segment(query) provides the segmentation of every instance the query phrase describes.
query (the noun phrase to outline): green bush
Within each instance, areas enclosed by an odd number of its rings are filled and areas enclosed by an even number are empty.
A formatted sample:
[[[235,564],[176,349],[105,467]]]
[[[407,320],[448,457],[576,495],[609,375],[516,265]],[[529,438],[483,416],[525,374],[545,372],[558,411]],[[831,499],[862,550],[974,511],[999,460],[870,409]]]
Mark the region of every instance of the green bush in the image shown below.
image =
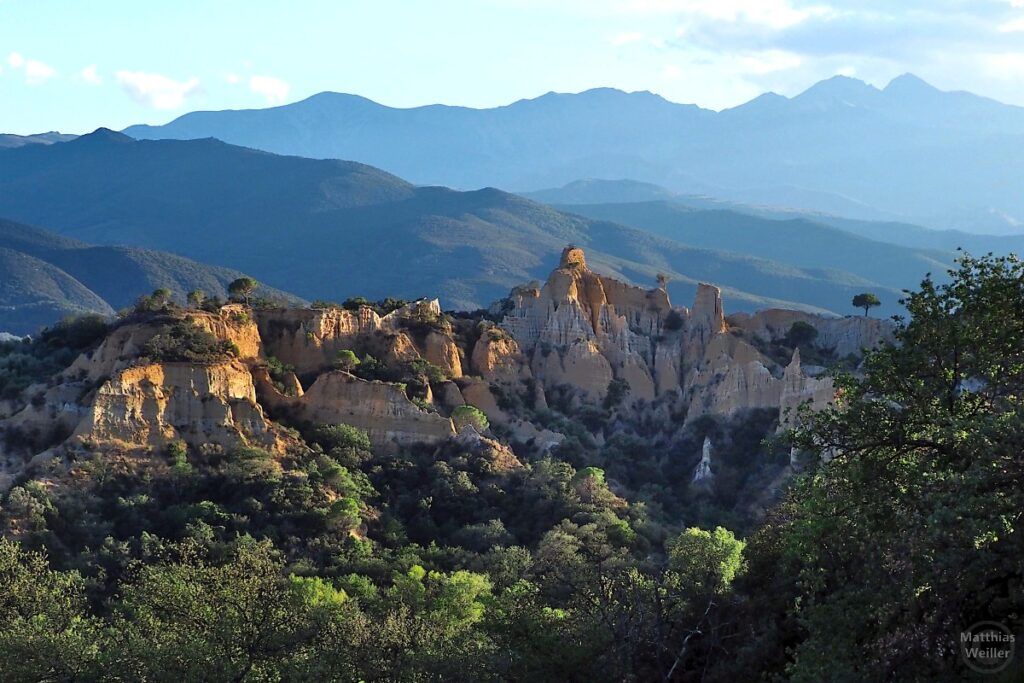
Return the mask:
[[[143,355],[157,362],[212,362],[224,360],[237,356],[238,352],[234,344],[226,340],[219,340],[208,332],[199,328],[189,321],[180,320],[168,325],[163,326],[159,332],[147,342],[143,349]]]
[[[474,427],[477,431],[482,432],[487,430],[489,426],[489,422],[485,414],[479,409],[470,405],[463,405],[455,408],[452,414],[452,418],[456,428],[460,431],[468,426]]]

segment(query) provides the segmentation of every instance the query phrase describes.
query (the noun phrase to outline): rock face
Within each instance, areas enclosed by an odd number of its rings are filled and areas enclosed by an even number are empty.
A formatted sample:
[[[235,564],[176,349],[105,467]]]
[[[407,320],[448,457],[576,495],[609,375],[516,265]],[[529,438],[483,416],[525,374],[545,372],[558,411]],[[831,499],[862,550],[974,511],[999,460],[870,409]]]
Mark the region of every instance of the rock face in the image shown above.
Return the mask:
[[[739,313],[729,316],[728,322],[732,327],[741,329],[752,335],[768,341],[782,340],[795,322],[801,321],[812,325],[819,331],[815,342],[818,346],[831,349],[841,358],[851,354],[859,355],[863,348],[873,348],[881,343],[894,341],[892,324],[884,320],[860,316],[851,316],[836,318],[798,311],[778,309],[770,309],[753,313]]]
[[[601,400],[606,395],[610,381],[616,378],[626,381],[635,397],[653,398],[658,354],[657,338],[662,335],[666,318],[672,310],[667,294],[663,289],[644,290],[595,274],[588,269],[582,250],[570,247],[563,252],[559,266],[541,288],[519,288],[512,293],[512,309],[501,323],[529,359],[532,373],[548,389],[565,383],[578,388],[591,400]],[[686,315],[684,309],[676,314]]]
[[[503,314],[498,324],[445,318],[436,299],[416,301],[382,316],[372,308],[259,309],[230,304],[217,311],[168,311],[146,321],[121,324],[93,351],[83,355],[49,383],[29,388],[21,401],[0,404],[1,470],[65,444],[112,442],[147,449],[177,438],[197,447],[256,445],[279,452],[302,445],[267,415],[289,423],[346,423],[366,430],[376,448],[388,453],[415,442],[439,443],[456,435],[450,412],[464,404],[474,405],[526,447],[543,453],[566,439],[554,421],[530,422],[531,417],[545,410],[600,406],[612,420],[668,426],[708,415],[729,415],[755,407],[782,411],[784,421],[804,401],[819,409],[833,399],[833,381],[802,365],[798,351],[784,368],[778,362],[782,341],[795,321],[809,322],[819,331],[817,343],[841,357],[892,338],[891,326],[866,317],[830,318],[793,311],[772,310],[725,317],[719,288],[699,283],[692,309],[673,307],[664,288],[637,288],[590,271],[583,250],[569,246],[546,282],[518,287],[494,312]],[[174,314],[234,346],[237,357],[209,363],[158,363],[142,356],[147,343]],[[332,367],[342,349],[377,358],[376,377],[409,371],[433,378],[409,383],[419,398],[413,403],[400,384],[363,380]],[[706,441],[704,457],[693,479],[705,482],[710,476],[710,443]],[[442,369],[441,381],[433,371],[405,364],[422,359]]]
[[[695,469],[692,478],[692,483],[709,483],[714,477],[711,467],[712,444],[709,437],[705,437],[702,448],[702,457]]]
[[[336,307],[311,309],[269,309],[256,311],[256,320],[264,353],[292,366],[300,376],[322,371],[331,367],[340,350],[354,350],[358,356],[368,352],[379,359],[396,360],[410,360],[421,357],[440,367],[452,377],[461,377],[463,373],[461,352],[442,323],[438,323],[438,329],[428,329],[419,343],[404,329],[409,321],[441,320],[440,303],[436,299],[414,302],[383,316],[366,306],[354,311]]]
[[[463,353],[445,327],[437,301],[416,302],[383,317],[366,306],[357,311],[338,310],[286,309],[253,311],[233,304],[214,312],[188,310],[178,316],[235,347],[237,357],[216,362],[173,363],[152,361],[143,355],[147,342],[173,319],[165,315],[116,327],[94,350],[79,357],[49,385],[33,387],[21,406],[5,402],[0,430],[14,445],[9,453],[0,453],[0,461],[10,457],[13,469],[40,453],[62,445],[115,443],[124,448],[158,447],[176,439],[198,448],[211,444],[227,448],[252,444],[278,452],[303,445],[266,416],[261,400],[272,408],[287,407],[301,419],[318,422],[344,422],[367,430],[373,443],[386,451],[416,441],[436,442],[454,435],[451,419],[412,404],[399,385],[362,381],[340,372],[325,372],[342,348],[361,348],[389,361],[427,358],[451,376],[461,377]],[[295,373],[285,372],[277,378],[288,396],[279,393],[269,378],[265,359],[273,354],[299,371],[320,375],[306,391]],[[458,387],[449,381],[440,385],[442,407],[450,410],[464,402]],[[418,344],[407,330],[410,316],[440,328],[423,331]],[[256,385],[263,387],[257,399]]]
[[[221,363],[205,364],[172,363],[139,365],[126,368],[98,387],[94,399],[73,433],[76,438],[93,441],[116,441],[129,444],[158,446],[178,438],[196,447],[209,442],[229,448],[240,445],[256,445],[276,451],[284,448],[289,439],[266,419],[256,399],[252,377],[246,367],[238,361],[226,361]]]
[[[764,334],[769,341],[781,339],[794,321],[813,318],[820,332],[820,342],[841,354],[886,339],[887,329],[877,321],[858,319],[830,319],[798,312],[774,311],[726,320],[719,287],[699,283],[693,308],[673,308],[665,290],[633,287],[589,271],[582,249],[567,247],[558,265],[545,284],[518,288],[511,293],[510,308],[501,324],[515,344],[488,335],[482,336],[473,353],[474,369],[486,379],[508,381],[526,376],[523,370],[515,371],[518,357],[528,362],[529,374],[547,392],[568,384],[583,401],[600,402],[606,397],[611,380],[622,380],[629,388],[626,405],[641,406],[657,401],[675,405],[690,420],[706,414],[729,415],[748,408],[786,408],[808,399],[820,405],[828,399],[832,383],[807,376],[798,362],[786,371],[744,339]]]
[[[321,375],[301,397],[289,397],[278,392],[265,375],[257,374],[261,402],[273,411],[285,411],[292,419],[317,424],[332,424],[343,423],[366,430],[374,447],[393,454],[401,446],[419,442],[432,442],[454,436],[456,432],[451,419],[422,409],[410,401],[398,385],[387,383],[362,380],[342,371],[333,371]]]
[[[259,332],[266,356],[275,356],[285,364],[293,366],[299,375],[314,372],[331,366],[340,350],[355,348],[361,336],[377,332],[381,327],[381,317],[369,307],[363,307],[356,311],[338,308],[316,309],[279,309],[261,310],[256,313]]]
[[[524,362],[518,343],[504,331],[492,328],[483,332],[474,347],[471,358],[472,368],[477,374],[487,380],[506,379],[513,379],[519,376],[523,369],[529,367]]]
[[[790,363],[786,368],[783,376],[780,403],[781,417],[784,424],[790,423],[797,418],[797,409],[801,404],[808,403],[812,409],[821,409],[825,407],[834,399],[835,393],[832,377],[815,378],[807,377],[801,369],[800,351],[796,348]]]

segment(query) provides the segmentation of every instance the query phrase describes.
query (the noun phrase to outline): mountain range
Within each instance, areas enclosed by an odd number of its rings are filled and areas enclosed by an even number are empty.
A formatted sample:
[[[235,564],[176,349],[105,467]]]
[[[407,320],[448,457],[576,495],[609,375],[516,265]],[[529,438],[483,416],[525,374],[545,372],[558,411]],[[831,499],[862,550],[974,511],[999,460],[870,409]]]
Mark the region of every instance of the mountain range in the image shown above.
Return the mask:
[[[440,295],[445,307],[470,309],[488,305],[522,282],[543,277],[554,265],[568,242],[587,248],[596,271],[652,287],[659,272],[672,277],[670,292],[681,301],[693,298],[698,280],[719,284],[732,311],[781,306],[839,313],[850,312],[850,298],[859,291],[875,290],[885,303],[882,313],[896,312],[900,286],[912,286],[932,263],[950,263],[953,255],[903,250],[881,242],[861,240],[865,264],[892,272],[872,275],[854,258],[845,262],[852,270],[762,257],[763,231],[778,227],[767,218],[747,228],[750,240],[697,241],[683,235],[560,211],[529,199],[490,188],[464,193],[441,187],[418,187],[379,169],[353,162],[280,156],[207,139],[191,141],[137,141],[122,134],[103,129],[71,141],[47,146],[34,145],[0,151],[0,216],[49,228],[85,242],[156,249],[244,271],[269,284],[308,299]],[[800,229],[819,232],[822,226],[807,222]],[[846,234],[833,230],[826,233],[835,240]],[[882,258],[895,249],[901,258]],[[799,229],[787,238],[798,243]]]
[[[111,315],[117,310],[133,303],[138,296],[166,287],[179,302],[184,302],[187,292],[198,289],[213,297],[226,297],[226,285],[243,274],[227,268],[205,265],[167,252],[120,246],[97,246],[25,225],[0,219],[0,331],[18,334],[29,334],[69,314],[92,313]],[[262,288],[261,295],[297,300],[297,298],[269,288]]]
[[[995,253],[1024,253],[1024,235],[998,235],[969,233],[957,230],[937,230],[913,224],[895,221],[854,219],[827,213],[789,209],[724,200],[708,196],[677,193],[658,185],[630,180],[582,179],[558,187],[523,193],[525,197],[584,215],[593,215],[603,211],[598,205],[615,205],[615,219],[631,225],[643,225],[648,217],[642,205],[651,202],[671,203],[676,211],[686,210],[690,220],[722,213],[730,214],[735,222],[748,220],[752,217],[774,221],[805,221],[869,239],[915,249],[948,252],[962,249],[974,254]],[[744,248],[760,248],[756,242]],[[827,259],[831,256],[824,252],[821,257]],[[716,233],[712,232],[702,237],[709,238]],[[719,248],[731,248],[722,243]]]
[[[40,144],[44,145],[67,141],[73,139],[78,136],[68,134],[64,134],[57,132],[48,132],[39,134],[27,135],[0,134],[0,149],[17,147]]]
[[[346,158],[380,167],[418,184],[441,184],[459,188],[493,186],[525,191],[557,186],[582,178],[626,178],[663,185],[674,192],[709,195],[735,201],[826,212],[858,219],[901,221],[974,232],[1024,233],[1024,199],[1019,178],[1024,177],[1024,158],[1015,152],[1024,145],[1024,109],[963,92],[944,92],[907,73],[881,89],[841,75],[819,83],[791,99],[770,92],[740,106],[719,112],[673,103],[649,92],[628,93],[606,88],[571,94],[553,93],[488,110],[436,105],[397,110],[354,95],[326,92],[293,104],[268,109],[189,113],[163,126],[132,126],[124,132],[139,139],[211,137],[270,152],[318,158]]]

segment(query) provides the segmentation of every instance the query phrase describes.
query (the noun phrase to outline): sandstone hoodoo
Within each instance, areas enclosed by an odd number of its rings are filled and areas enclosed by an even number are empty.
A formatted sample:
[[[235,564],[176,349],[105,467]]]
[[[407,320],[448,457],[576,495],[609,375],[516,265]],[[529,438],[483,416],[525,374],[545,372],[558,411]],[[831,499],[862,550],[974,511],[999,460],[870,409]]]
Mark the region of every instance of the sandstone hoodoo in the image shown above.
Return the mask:
[[[516,348],[522,355],[518,374],[537,381],[548,392],[571,386],[577,401],[603,402],[614,382],[625,389],[625,405],[641,411],[657,402],[671,407],[671,413],[691,420],[706,414],[731,415],[746,409],[791,407],[807,399],[826,402],[831,380],[811,378],[802,371],[798,355],[788,370],[769,354],[772,344],[783,338],[779,313],[789,325],[799,320],[828,331],[825,339],[847,353],[874,344],[884,337],[883,325],[848,325],[845,320],[792,311],[777,311],[742,316],[735,325],[726,320],[719,287],[699,282],[693,308],[673,307],[664,288],[638,288],[589,271],[583,251],[572,246],[563,252],[560,264],[543,286],[524,286],[512,291],[501,326],[515,342],[502,341],[501,367],[512,368]],[[473,357],[488,360],[482,374],[493,376],[495,340],[492,335],[479,341]],[[834,356],[836,348],[823,347],[822,351]]]
[[[441,443],[456,436],[451,414],[466,404],[482,411],[499,435],[539,454],[563,444],[581,419],[596,446],[617,433],[656,433],[671,441],[702,416],[730,417],[767,409],[784,421],[802,402],[823,406],[832,399],[832,379],[823,375],[825,364],[855,363],[855,351],[888,338],[886,325],[859,317],[838,319],[778,309],[726,318],[719,288],[700,282],[692,308],[673,306],[664,287],[641,288],[592,272],[582,249],[569,246],[546,282],[517,287],[484,318],[445,315],[436,299],[384,307],[361,302],[341,307],[251,309],[238,303],[208,310],[178,309],[132,317],[116,325],[101,343],[48,383],[26,390],[22,405],[10,404],[0,425],[5,434],[8,481],[31,459],[107,444],[146,450],[178,440],[197,448],[255,446],[282,453],[298,444],[289,428],[309,429],[320,424],[348,424],[366,431],[374,448],[390,453],[417,443]],[[787,346],[788,332],[797,321],[818,329],[817,344],[803,347],[814,363],[801,359],[801,347]],[[200,345],[202,353],[172,348],[183,339]]]

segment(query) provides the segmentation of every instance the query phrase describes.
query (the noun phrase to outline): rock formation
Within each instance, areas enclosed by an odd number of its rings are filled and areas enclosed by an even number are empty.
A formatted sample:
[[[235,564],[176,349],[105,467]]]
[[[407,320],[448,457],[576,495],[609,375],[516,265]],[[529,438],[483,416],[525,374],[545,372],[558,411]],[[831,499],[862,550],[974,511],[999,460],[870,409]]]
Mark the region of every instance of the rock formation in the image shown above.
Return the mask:
[[[451,419],[422,409],[409,400],[402,389],[396,384],[362,380],[342,371],[332,371],[322,375],[299,397],[287,397],[276,390],[264,373],[257,373],[260,401],[273,412],[285,412],[290,419],[313,424],[347,424],[365,430],[373,444],[383,452],[394,453],[402,446],[420,442],[432,442],[454,436],[456,432]]]
[[[416,301],[382,316],[372,308],[251,309],[233,303],[215,312],[188,310],[134,318],[115,327],[101,343],[48,383],[28,388],[20,401],[0,404],[0,431],[21,450],[0,455],[26,459],[57,446],[114,443],[145,449],[180,439],[195,447],[254,445],[278,452],[303,445],[273,418],[293,426],[342,422],[367,430],[374,447],[386,453],[416,442],[438,443],[456,436],[450,413],[464,403],[478,407],[512,439],[542,453],[566,439],[548,408],[600,410],[613,421],[654,424],[669,433],[702,415],[730,415],[752,408],[779,410],[786,421],[804,401],[819,409],[833,399],[833,381],[803,367],[798,350],[784,368],[777,360],[787,347],[780,344],[795,321],[809,322],[818,330],[817,344],[839,358],[892,338],[891,326],[868,318],[830,318],[792,311],[772,310],[726,317],[718,287],[699,283],[692,309],[673,307],[664,288],[638,288],[590,271],[583,250],[569,246],[546,282],[519,287],[492,309],[500,322],[444,317],[436,300]],[[145,357],[146,344],[170,322],[181,318],[233,346],[235,356],[206,362],[157,362]],[[431,380],[415,379],[415,392],[401,384],[361,379],[334,367],[341,350],[376,358],[379,368],[416,367]],[[693,480],[709,478],[710,441]],[[596,429],[591,436],[600,445],[607,430]],[[432,367],[408,362],[423,360],[440,369],[441,379]]]
[[[692,309],[672,307],[665,290],[634,287],[591,272],[581,249],[570,247],[563,252],[560,263],[545,284],[513,289],[501,326],[514,341],[490,334],[481,337],[473,353],[473,368],[486,379],[506,382],[529,375],[547,392],[566,385],[573,387],[582,401],[602,402],[613,379],[625,381],[629,388],[627,405],[643,405],[659,399],[679,407],[689,421],[705,414],[730,415],[749,408],[787,408],[809,399],[820,405],[827,401],[832,383],[807,376],[798,360],[786,371],[754,346],[757,334],[770,341],[782,340],[793,321],[813,319],[821,334],[821,343],[839,354],[887,339],[888,328],[879,322],[860,319],[831,319],[792,311],[774,311],[726,319],[719,288],[700,282]]]
[[[172,363],[138,365],[125,368],[100,386],[73,434],[77,438],[94,442],[115,441],[129,444],[160,445],[180,439],[194,445],[213,443],[229,448],[240,445],[256,445],[276,451],[282,450],[290,442],[284,433],[266,419],[256,397],[252,377],[246,367],[237,360],[206,364]]]
[[[711,467],[712,444],[709,437],[705,437],[702,448],[702,457],[695,469],[692,478],[692,482],[696,484],[705,483],[710,483],[714,476]]]
[[[818,346],[832,350],[840,358],[851,354],[860,355],[863,348],[873,348],[881,343],[894,341],[892,325],[889,321],[861,316],[833,317],[792,310],[768,309],[754,313],[738,313],[729,316],[728,323],[731,327],[742,330],[753,336],[768,341],[776,341],[784,338],[794,323],[799,321],[809,323],[819,332],[815,342]]]

